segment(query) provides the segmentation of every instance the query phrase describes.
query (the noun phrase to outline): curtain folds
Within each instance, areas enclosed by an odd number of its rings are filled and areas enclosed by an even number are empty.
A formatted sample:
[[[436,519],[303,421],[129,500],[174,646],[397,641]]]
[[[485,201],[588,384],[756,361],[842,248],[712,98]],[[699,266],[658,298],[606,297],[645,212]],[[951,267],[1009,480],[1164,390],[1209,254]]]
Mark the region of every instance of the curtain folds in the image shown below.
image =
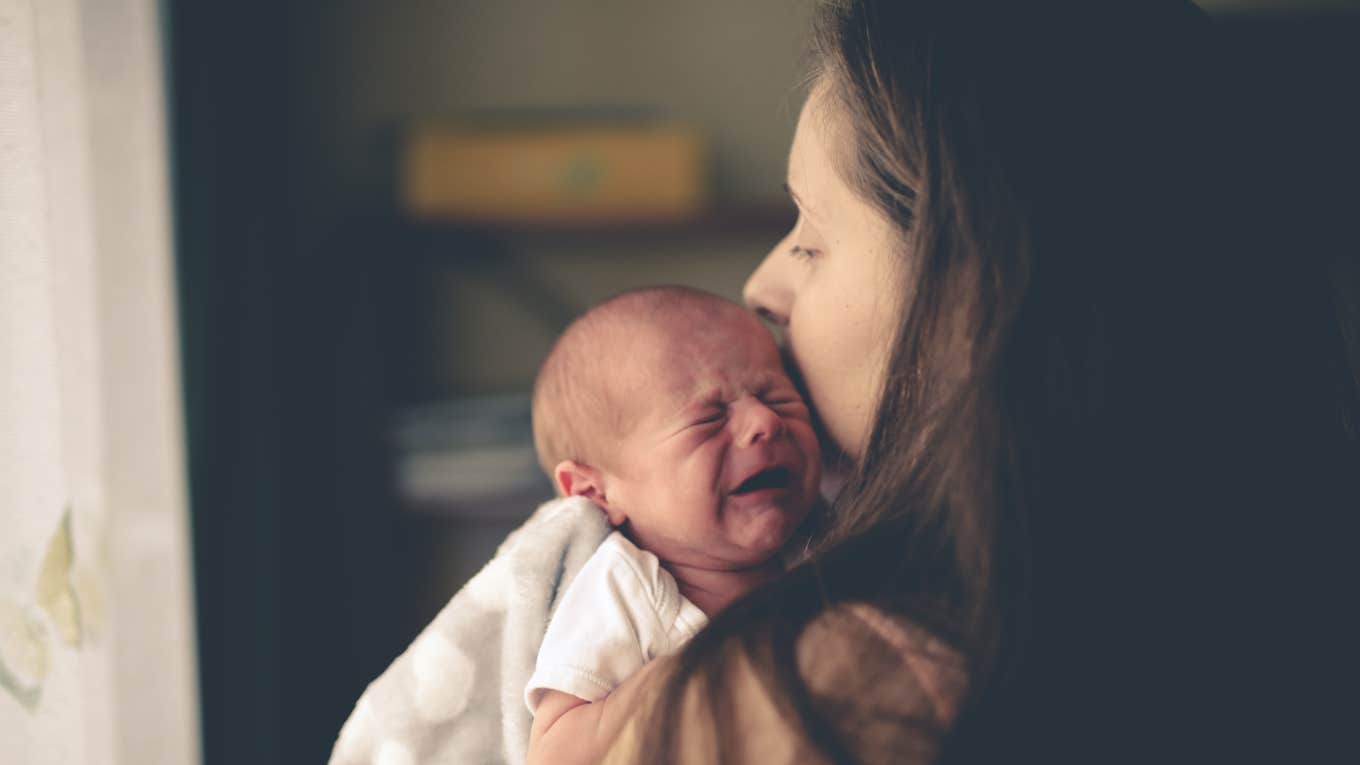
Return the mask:
[[[6,762],[41,763],[186,763],[199,760],[186,499],[157,12],[153,0],[0,0],[0,740]]]

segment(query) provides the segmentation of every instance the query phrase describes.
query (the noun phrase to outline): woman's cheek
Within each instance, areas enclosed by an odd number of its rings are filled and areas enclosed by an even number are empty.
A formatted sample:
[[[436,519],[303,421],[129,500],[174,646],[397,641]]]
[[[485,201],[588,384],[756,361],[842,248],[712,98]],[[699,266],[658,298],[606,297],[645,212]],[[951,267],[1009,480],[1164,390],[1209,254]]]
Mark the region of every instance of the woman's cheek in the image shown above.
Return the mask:
[[[848,368],[847,359],[836,353],[835,337],[827,337],[825,342],[817,345],[800,355],[795,345],[795,351],[812,406],[825,431],[839,449],[849,452],[855,441],[855,428],[849,416],[854,408],[852,386],[847,385],[848,377],[854,373],[853,368]]]

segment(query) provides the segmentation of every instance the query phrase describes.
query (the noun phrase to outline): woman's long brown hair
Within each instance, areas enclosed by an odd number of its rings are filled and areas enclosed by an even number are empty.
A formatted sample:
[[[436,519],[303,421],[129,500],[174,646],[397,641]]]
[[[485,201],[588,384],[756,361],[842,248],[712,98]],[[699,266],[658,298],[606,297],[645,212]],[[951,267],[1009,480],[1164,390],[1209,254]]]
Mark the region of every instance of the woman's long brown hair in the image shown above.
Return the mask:
[[[863,753],[819,707],[796,672],[795,645],[804,626],[838,602],[867,601],[917,622],[957,648],[967,661],[972,684],[952,730],[906,715],[923,742],[918,752],[954,761],[1068,759],[1096,762],[1161,745],[1178,726],[1213,727],[1196,704],[1219,704],[1242,658],[1233,633],[1245,628],[1243,597],[1278,598],[1265,567],[1288,544],[1305,544],[1307,521],[1338,507],[1360,508],[1353,475],[1355,388],[1319,261],[1288,250],[1288,228],[1253,178],[1233,91],[1215,59],[1214,27],[1189,3],[983,0],[860,0],[823,5],[815,30],[816,77],[847,150],[839,168],[847,181],[896,225],[904,308],[866,454],[834,507],[832,527],[813,559],[721,614],[688,646],[643,731],[647,757],[670,762],[685,745],[667,723],[691,682],[707,689],[719,748],[734,738],[723,675],[732,651],[745,652],[790,719],[831,761],[905,761],[909,752]],[[1272,599],[1272,619],[1288,610]]]

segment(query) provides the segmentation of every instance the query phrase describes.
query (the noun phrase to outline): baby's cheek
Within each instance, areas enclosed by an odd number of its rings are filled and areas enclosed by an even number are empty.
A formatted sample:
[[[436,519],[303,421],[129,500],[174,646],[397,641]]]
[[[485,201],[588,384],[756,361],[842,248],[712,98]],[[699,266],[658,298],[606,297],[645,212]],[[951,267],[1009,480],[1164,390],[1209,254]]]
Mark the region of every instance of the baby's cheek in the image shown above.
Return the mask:
[[[712,474],[704,477],[695,477],[682,485],[669,487],[670,498],[660,500],[670,506],[670,513],[675,522],[690,527],[702,525],[718,510],[720,495],[715,491],[720,476]]]
[[[820,449],[817,448],[815,437],[813,437],[809,434],[812,439],[812,446],[807,456],[807,463],[805,477],[805,485],[810,488],[814,494],[819,490],[821,480],[822,466]]]

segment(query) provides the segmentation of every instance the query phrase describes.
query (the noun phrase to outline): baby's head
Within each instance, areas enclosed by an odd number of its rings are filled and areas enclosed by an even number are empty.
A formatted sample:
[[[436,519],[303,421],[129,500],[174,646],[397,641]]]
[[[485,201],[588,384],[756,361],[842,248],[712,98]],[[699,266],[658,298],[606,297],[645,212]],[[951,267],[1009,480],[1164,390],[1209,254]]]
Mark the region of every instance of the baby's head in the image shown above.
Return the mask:
[[[627,292],[594,307],[570,326],[558,340],[540,370],[533,395],[533,427],[539,459],[560,494],[585,496],[603,507],[613,525],[626,527],[635,542],[665,561],[733,569],[759,565],[775,554],[806,516],[817,495],[821,458],[806,406],[784,370],[771,334],[754,316],[732,302],[689,287],[657,287]]]

